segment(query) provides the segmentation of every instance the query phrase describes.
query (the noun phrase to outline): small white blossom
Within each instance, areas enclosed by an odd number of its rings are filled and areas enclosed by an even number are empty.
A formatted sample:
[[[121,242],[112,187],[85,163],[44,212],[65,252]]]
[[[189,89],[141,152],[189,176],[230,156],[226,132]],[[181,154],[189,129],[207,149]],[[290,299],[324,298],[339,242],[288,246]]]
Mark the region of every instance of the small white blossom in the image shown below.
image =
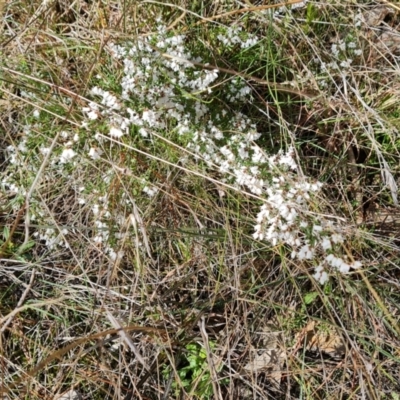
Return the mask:
[[[146,138],[148,137],[148,133],[144,128],[140,128],[139,130],[139,134],[143,137]]]
[[[92,147],[89,151],[88,156],[94,160],[95,160],[99,159],[102,152],[100,149]]]
[[[361,26],[364,21],[363,15],[362,14],[360,10],[359,10],[355,16],[354,22],[355,22],[354,26],[357,27],[361,27]]]
[[[346,43],[342,41],[340,41],[339,44],[339,46],[338,46],[341,51],[345,51],[346,49]]]
[[[330,240],[328,238],[324,237],[322,240],[321,245],[324,250],[328,250],[331,249],[332,245]]]
[[[323,285],[327,282],[329,278],[328,275],[322,266],[319,265],[319,266],[315,268],[315,272],[313,276],[321,285]]]
[[[350,59],[349,59],[342,61],[340,64],[340,66],[343,68],[350,68],[350,66],[352,62],[352,60]]]
[[[97,236],[93,237],[93,242],[97,244],[99,244],[103,242],[103,237],[100,235],[95,235]]]
[[[323,230],[322,226],[318,225],[313,225],[313,229],[312,227],[314,233],[321,232]]]
[[[349,272],[350,268],[350,266],[346,263],[343,261],[340,263],[339,270],[341,273],[346,274]]]
[[[356,261],[351,264],[350,265],[351,268],[356,269],[360,269],[362,267],[362,263],[360,261]]]
[[[92,208],[92,211],[95,216],[97,216],[99,213],[99,206],[98,204],[94,204]]]
[[[146,122],[151,126],[155,125],[157,121],[156,116],[156,115],[153,111],[149,110],[147,110],[143,112],[142,116],[142,120]]]
[[[28,149],[26,145],[26,141],[24,140],[23,140],[17,145],[19,146],[17,146],[19,150],[23,153],[25,153],[29,150]]]
[[[153,186],[153,187],[146,186],[143,188],[143,192],[147,194],[149,197],[153,197],[157,194],[158,190],[158,188]]]
[[[261,136],[261,134],[256,131],[251,131],[246,134],[246,140],[250,141],[254,141],[259,139]]]
[[[310,245],[306,244],[302,246],[298,252],[297,256],[299,260],[308,259],[312,259],[314,255],[313,250],[308,246]]]
[[[75,151],[71,149],[64,149],[61,154],[60,157],[60,163],[63,164],[64,164],[72,160],[76,155]]]
[[[344,239],[342,235],[340,234],[335,233],[331,235],[331,240],[336,244],[345,242],[344,241]]]
[[[111,137],[120,138],[124,135],[124,134],[122,130],[116,127],[111,127],[109,134]]]

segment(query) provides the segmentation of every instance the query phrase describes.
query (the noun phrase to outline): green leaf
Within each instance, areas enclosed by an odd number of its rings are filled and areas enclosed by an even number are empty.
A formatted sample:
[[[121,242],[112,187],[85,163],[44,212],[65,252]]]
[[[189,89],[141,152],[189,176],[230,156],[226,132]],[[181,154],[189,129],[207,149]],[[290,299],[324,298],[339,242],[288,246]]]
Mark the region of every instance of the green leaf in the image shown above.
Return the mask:
[[[24,244],[19,247],[18,246],[17,252],[18,254],[22,254],[34,246],[37,243],[34,241],[28,241],[28,242]]]
[[[310,3],[307,6],[306,16],[307,22],[307,24],[311,24],[313,21],[317,19],[317,11],[315,7],[315,6]]]
[[[318,292],[309,292],[311,293],[307,293],[304,297],[304,301],[306,305],[308,305],[312,303],[317,297],[318,296]]]
[[[3,238],[7,241],[9,239],[10,235],[10,230],[8,226],[4,226],[3,231]]]

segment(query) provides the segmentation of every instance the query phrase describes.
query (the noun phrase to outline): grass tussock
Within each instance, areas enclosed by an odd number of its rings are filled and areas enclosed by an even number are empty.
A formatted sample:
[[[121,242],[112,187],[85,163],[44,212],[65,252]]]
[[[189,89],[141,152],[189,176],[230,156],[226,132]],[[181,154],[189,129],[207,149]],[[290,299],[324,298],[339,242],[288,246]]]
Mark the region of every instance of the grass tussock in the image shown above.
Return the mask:
[[[61,1],[1,3],[0,72],[0,399],[397,399],[399,392],[399,211],[398,204],[399,164],[399,8],[392,3],[332,1],[265,5],[257,2],[219,1],[70,2]]]

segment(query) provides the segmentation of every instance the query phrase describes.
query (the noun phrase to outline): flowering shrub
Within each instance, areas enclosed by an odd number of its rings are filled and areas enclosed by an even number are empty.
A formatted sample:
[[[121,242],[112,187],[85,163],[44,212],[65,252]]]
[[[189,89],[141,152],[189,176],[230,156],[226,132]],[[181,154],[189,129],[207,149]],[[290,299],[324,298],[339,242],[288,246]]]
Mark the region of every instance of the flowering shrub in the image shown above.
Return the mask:
[[[98,86],[90,89],[92,99],[81,109],[85,119],[82,124],[88,138],[83,146],[77,133],[69,141],[69,132],[62,132],[63,149],[51,157],[51,164],[64,170],[63,177],[69,177],[68,169],[78,165],[80,157],[90,158],[93,163],[102,163],[103,150],[107,136],[114,141],[130,143],[131,138],[143,140],[149,149],[170,138],[183,150],[180,161],[183,165],[190,160],[204,164],[210,171],[217,171],[221,182],[256,198],[262,204],[255,220],[253,239],[267,241],[273,246],[286,245],[293,259],[306,262],[315,267],[314,278],[322,284],[326,282],[330,271],[335,270],[345,274],[362,265],[342,254],[346,236],[343,229],[328,218],[321,218],[312,212],[314,199],[321,191],[322,183],[313,181],[303,175],[296,161],[294,147],[271,155],[259,142],[261,134],[251,120],[238,110],[243,102],[252,102],[252,90],[241,77],[235,77],[222,83],[220,70],[208,66],[207,62],[186,49],[184,35],[171,35],[160,21],[157,33],[152,36],[141,37],[135,43],[109,44],[108,51],[116,62],[124,66],[116,94]],[[113,223],[117,232],[126,222],[126,216],[112,217],[108,209],[109,193],[91,192],[89,197],[84,183],[75,190],[80,206],[90,202],[94,222],[92,243],[97,246],[103,245],[106,254],[113,260],[123,257],[123,253],[110,243],[119,241],[118,234],[111,234]],[[260,39],[244,32],[241,28],[230,27],[215,34],[216,45],[222,49],[238,48],[251,51]],[[65,239],[68,229],[58,234],[53,228],[35,234],[49,247],[68,245]],[[354,52],[354,42],[332,44],[333,57],[337,58],[346,50]],[[141,178],[142,192],[151,198],[157,195],[159,189],[155,184]],[[5,177],[2,186],[23,195],[26,191]],[[21,155],[26,155],[30,129],[18,146]],[[11,146],[9,150],[11,163],[18,163],[15,149]],[[109,170],[103,178],[107,186],[112,181],[113,171]],[[50,149],[43,146],[40,150],[45,158]],[[216,96],[223,99],[215,108]],[[37,119],[39,115],[35,109],[32,118]],[[132,201],[125,197],[126,202],[132,206]],[[36,217],[33,204],[32,219]],[[96,131],[95,135],[87,134]]]
[[[302,2],[293,0],[286,4],[253,5],[237,2],[128,2],[104,8],[102,2],[75,2],[75,7],[49,5],[37,16],[35,4],[27,8],[14,1],[5,8],[4,32],[1,129],[0,180],[2,229],[0,279],[4,309],[0,331],[8,334],[2,355],[5,395],[20,399],[30,386],[56,400],[73,392],[83,398],[103,399],[123,395],[156,398],[162,393],[171,398],[210,397],[255,398],[297,397],[313,388],[314,398],[363,396],[380,398],[396,387],[396,362],[390,359],[386,369],[374,368],[377,356],[392,353],[399,347],[396,316],[398,297],[392,286],[398,282],[397,195],[399,152],[398,80],[395,57],[400,48],[386,40],[400,21],[391,4],[335,2]],[[13,357],[22,332],[25,357]],[[346,381],[336,371],[350,356],[354,363],[346,363]],[[317,370],[312,366],[327,355],[330,360]]]
[[[286,245],[290,247],[292,258],[315,265],[315,278],[322,284],[326,282],[330,270],[335,269],[344,274],[362,265],[342,255],[342,245],[346,237],[340,226],[327,219],[318,220],[309,210],[316,194],[320,192],[322,184],[303,176],[295,160],[293,147],[270,156],[257,142],[261,135],[251,120],[241,113],[231,111],[241,100],[252,101],[251,88],[240,78],[232,79],[228,84],[226,101],[230,102],[231,110],[220,107],[216,110],[212,105],[212,94],[221,85],[219,69],[202,69],[195,66],[200,62],[205,62],[185,49],[185,35],[170,35],[161,24],[156,35],[139,39],[136,43],[122,45],[112,44],[107,48],[114,58],[123,64],[123,73],[120,83],[121,93],[120,97],[98,87],[92,88],[91,93],[94,99],[83,111],[86,115],[85,125],[93,130],[98,118],[107,122],[109,137],[120,140],[134,132],[148,142],[156,143],[171,132],[178,133],[175,139],[186,146],[187,153],[180,158],[183,164],[190,158],[206,164],[210,170],[218,170],[221,181],[243,191],[247,191],[263,202],[256,218],[253,239],[269,241],[273,246]],[[240,31],[230,28],[216,36],[220,46],[238,46],[245,48],[255,46],[257,39]],[[152,197],[156,195],[158,189],[149,183],[144,182],[143,192]],[[93,145],[88,155],[95,160],[100,157]],[[65,159],[72,158],[74,154],[70,150],[63,154]]]

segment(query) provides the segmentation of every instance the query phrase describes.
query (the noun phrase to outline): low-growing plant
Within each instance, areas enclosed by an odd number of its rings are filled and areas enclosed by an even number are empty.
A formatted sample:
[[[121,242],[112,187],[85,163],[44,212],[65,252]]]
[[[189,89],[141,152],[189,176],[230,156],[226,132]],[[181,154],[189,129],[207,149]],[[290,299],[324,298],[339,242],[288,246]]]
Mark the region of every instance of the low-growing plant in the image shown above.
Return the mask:
[[[178,377],[173,380],[172,386],[175,391],[177,398],[182,389],[187,393],[190,398],[207,399],[213,398],[213,386],[211,381],[212,377],[210,371],[205,348],[197,343],[190,343],[185,346],[182,357],[183,359],[177,367],[177,371]],[[163,372],[167,380],[171,374],[171,368],[166,368]],[[215,347],[215,342],[210,342],[209,345],[211,352]],[[222,385],[227,383],[227,379],[223,379],[221,383]]]
[[[398,176],[398,123],[396,58],[381,45],[399,18],[384,7],[339,2],[313,3],[292,0],[288,4],[243,6],[230,2],[174,2],[113,3],[77,2],[73,4],[42,2],[28,12],[18,2],[7,7],[4,24],[14,36],[2,34],[2,98],[0,166],[0,287],[6,287],[0,309],[0,351],[3,376],[0,380],[0,395],[33,398],[56,398],[80,392],[90,399],[121,398],[336,398],[360,396],[377,398],[396,388],[398,309],[393,289],[398,279],[398,247],[395,224],[383,231],[381,210],[396,211]],[[320,324],[311,348],[323,347],[320,358],[310,360],[306,344],[315,320]],[[341,353],[328,351],[330,334],[341,344]],[[197,332],[202,317],[202,339],[208,335],[209,355]],[[211,370],[210,357],[218,355],[218,368]],[[14,358],[17,343],[25,357]],[[324,353],[339,362],[325,364]]]

